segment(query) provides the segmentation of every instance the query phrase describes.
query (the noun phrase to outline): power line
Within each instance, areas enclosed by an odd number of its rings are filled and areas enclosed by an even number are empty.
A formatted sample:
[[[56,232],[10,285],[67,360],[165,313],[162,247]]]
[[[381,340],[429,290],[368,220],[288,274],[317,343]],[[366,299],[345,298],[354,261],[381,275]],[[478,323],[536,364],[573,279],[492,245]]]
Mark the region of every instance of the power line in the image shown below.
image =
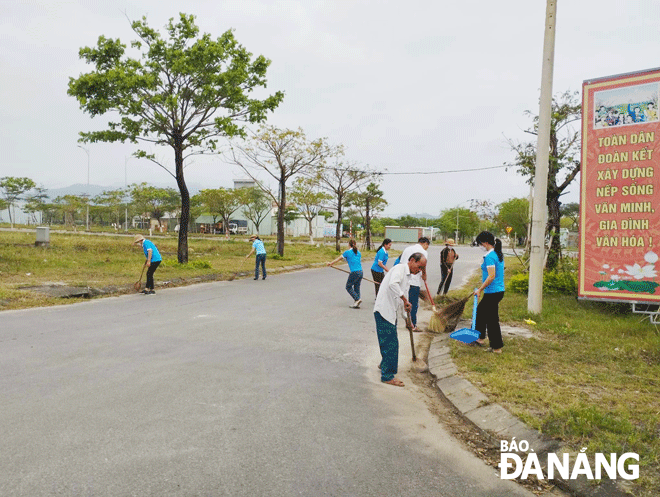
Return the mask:
[[[320,166],[318,168],[339,171],[346,171],[365,174],[371,174],[380,176],[385,175],[420,175],[441,174],[454,173],[478,171],[511,167],[506,165],[494,166],[475,168],[453,170],[439,171],[422,171],[400,172],[371,171],[353,168],[339,167],[329,166]]]
[[[478,171],[492,169],[510,167],[505,165],[501,165],[499,166],[494,166],[478,168],[462,169],[458,170],[436,171],[432,171],[424,172],[426,171],[410,172],[383,172],[377,173],[383,175],[415,175],[438,174],[454,173],[461,172]]]

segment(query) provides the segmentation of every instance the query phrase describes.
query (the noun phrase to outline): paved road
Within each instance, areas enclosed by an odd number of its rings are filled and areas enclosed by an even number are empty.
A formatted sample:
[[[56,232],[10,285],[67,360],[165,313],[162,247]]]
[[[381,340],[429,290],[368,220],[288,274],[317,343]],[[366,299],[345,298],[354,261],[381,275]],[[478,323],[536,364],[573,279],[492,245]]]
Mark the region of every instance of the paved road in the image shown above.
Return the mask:
[[[326,268],[270,276],[266,281],[247,280],[211,283],[160,291],[154,296],[131,295],[54,308],[0,312],[0,490],[1,496],[288,496],[292,495],[409,496],[531,496],[528,492],[505,480],[454,441],[431,415],[411,381],[402,389],[381,384],[376,366],[379,359],[372,315],[373,289],[370,284],[363,285],[364,309],[348,309],[351,301],[343,288],[346,274]],[[408,368],[410,354],[405,329],[400,333],[402,370]]]

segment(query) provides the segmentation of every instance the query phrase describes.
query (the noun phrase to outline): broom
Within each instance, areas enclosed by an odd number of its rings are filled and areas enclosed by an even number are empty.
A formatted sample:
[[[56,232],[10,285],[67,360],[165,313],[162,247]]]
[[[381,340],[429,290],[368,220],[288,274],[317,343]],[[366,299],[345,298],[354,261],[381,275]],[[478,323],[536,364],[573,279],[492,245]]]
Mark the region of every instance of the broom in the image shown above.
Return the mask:
[[[461,299],[449,304],[433,314],[429,322],[428,329],[429,330],[437,333],[445,331],[448,322],[461,316],[464,310],[466,303],[473,295],[472,293]]]
[[[329,266],[337,270],[350,274],[351,272],[347,270],[334,266]],[[374,283],[375,283],[374,281],[363,276],[362,279],[369,282]]]

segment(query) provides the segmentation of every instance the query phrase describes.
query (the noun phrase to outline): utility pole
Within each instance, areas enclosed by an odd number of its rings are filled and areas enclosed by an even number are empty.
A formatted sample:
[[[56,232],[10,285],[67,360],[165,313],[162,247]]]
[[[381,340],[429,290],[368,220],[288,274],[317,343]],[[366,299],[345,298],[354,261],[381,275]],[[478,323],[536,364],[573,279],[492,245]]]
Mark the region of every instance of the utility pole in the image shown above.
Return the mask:
[[[541,85],[539,117],[537,151],[534,184],[534,195],[531,226],[531,240],[530,269],[528,299],[528,311],[537,314],[542,312],[543,268],[545,251],[545,231],[547,215],[547,189],[549,154],[550,131],[552,110],[552,93],[557,0],[547,0]]]
[[[126,197],[125,198],[125,232],[129,231],[128,230],[128,219],[127,212],[128,214],[127,206],[127,202],[128,204]],[[125,196],[127,193],[127,164],[128,160],[132,157],[129,157],[131,156],[125,157],[125,190],[126,188]]]

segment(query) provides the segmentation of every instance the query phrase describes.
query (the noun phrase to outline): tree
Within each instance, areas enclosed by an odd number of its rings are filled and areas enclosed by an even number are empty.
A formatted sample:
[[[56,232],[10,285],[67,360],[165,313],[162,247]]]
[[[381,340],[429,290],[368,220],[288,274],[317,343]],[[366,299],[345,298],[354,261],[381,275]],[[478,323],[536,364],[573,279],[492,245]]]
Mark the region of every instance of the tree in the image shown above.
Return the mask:
[[[14,228],[14,220],[12,216],[12,208],[17,201],[24,200],[24,195],[36,186],[35,182],[29,178],[25,177],[4,177],[0,179],[0,193],[3,197],[8,210],[11,227]]]
[[[280,256],[284,255],[285,214],[287,203],[287,183],[292,177],[312,168],[323,165],[326,157],[331,153],[330,149],[322,138],[309,142],[301,128],[296,131],[269,126],[263,126],[242,145],[237,144],[231,148],[232,162],[242,168],[277,205],[277,251]],[[270,189],[260,183],[256,176],[256,172],[265,172],[277,181],[278,187],[278,193],[274,194]]]
[[[331,194],[333,199],[331,203],[332,208],[336,210],[337,214],[337,223],[335,235],[336,251],[340,252],[340,245],[342,221],[344,206],[347,195],[364,187],[371,181],[375,174],[375,171],[357,169],[353,163],[345,164],[338,159],[344,154],[341,148],[336,150],[334,154],[335,160],[334,166],[330,167],[317,167],[315,173],[315,178],[324,190]]]
[[[126,192],[122,189],[117,189],[115,190],[107,190],[92,199],[94,204],[103,207],[106,212],[112,217],[117,225],[121,225],[121,220],[122,208],[125,204],[125,198]]]
[[[84,196],[70,195],[66,195],[62,196],[58,196],[54,201],[54,204],[63,216],[64,224],[71,226],[75,229],[75,222],[78,214],[83,211],[84,208],[87,204],[87,200]]]
[[[291,200],[295,205],[299,214],[308,222],[309,233],[310,239],[310,243],[313,243],[313,233],[312,222],[314,218],[320,214],[324,205],[332,198],[328,193],[318,190],[319,186],[317,182],[312,178],[305,177],[301,177],[296,179],[290,195]]]
[[[511,228],[513,234],[520,237],[527,237],[527,232],[529,220],[529,201],[525,198],[513,198],[498,205],[498,212],[495,217],[495,223],[499,231],[504,232],[508,226]]]
[[[243,212],[246,218],[251,221],[255,226],[256,234],[259,234],[260,225],[268,215],[272,208],[272,203],[269,197],[268,198],[260,187],[252,187],[245,190]]]
[[[244,192],[240,190],[227,189],[222,187],[218,189],[207,189],[200,192],[200,198],[205,209],[213,218],[214,225],[216,221],[216,217],[220,216],[223,221],[223,230],[228,240],[230,236],[229,227],[231,215],[243,204]]]
[[[171,19],[166,27],[167,38],[148,26],[146,18],[130,23],[139,40],[132,42],[131,47],[142,52],[140,59],[128,57],[125,53],[126,45],[100,35],[96,48],[84,47],[79,52],[80,58],[95,66],[94,70],[69,81],[68,94],[76,98],[82,109],[93,117],[111,112],[117,113],[121,119],[109,122],[107,130],[80,133],[80,142],[142,142],[172,147],[174,154],[174,174],[157,161],[154,155],[139,149],[135,156],[150,159],[163,168],[176,179],[180,195],[181,215],[178,244],[178,263],[188,262],[188,246],[187,239],[190,209],[190,198],[184,175],[184,163],[192,155],[216,151],[219,137],[243,136],[245,132],[240,122],[258,123],[265,120],[267,112],[275,109],[283,99],[283,92],[278,92],[261,100],[249,98],[254,89],[266,86],[266,71],[271,62],[262,56],[255,57],[237,42],[231,30],[227,31],[214,41],[209,34],[200,35],[192,15],[180,14],[178,23]]]
[[[457,243],[459,238],[465,241],[466,237],[471,237],[475,235],[479,229],[480,225],[480,220],[476,212],[464,207],[457,207],[442,211],[439,222],[441,231],[446,238],[452,237],[456,238]]]
[[[349,202],[352,207],[356,209],[362,219],[366,234],[366,240],[365,241],[367,250],[371,250],[371,221],[374,214],[380,212],[387,206],[387,202],[382,198],[383,193],[379,188],[378,184],[372,182],[362,191],[352,193],[349,198]]]
[[[143,217],[146,213],[149,217],[158,220],[159,227],[162,225],[161,220],[166,213],[172,213],[180,203],[179,193],[174,188],[162,188],[151,186],[144,182],[140,184],[132,184],[130,187],[130,194],[134,204]]]
[[[570,219],[571,223],[569,229],[573,230],[577,230],[579,225],[579,217],[580,207],[578,203],[569,203],[560,205],[560,210],[561,216]]]
[[[561,255],[560,231],[561,207],[560,197],[575,178],[580,169],[580,134],[579,127],[572,124],[581,119],[581,106],[577,91],[573,93],[567,91],[553,98],[552,106],[547,194],[548,222],[546,232],[551,235],[552,240],[547,262],[547,268],[552,269],[556,267]],[[509,139],[509,144],[516,157],[514,161],[505,165],[515,167],[520,174],[528,177],[528,183],[532,184],[535,174],[536,148],[537,144],[536,139],[532,142],[515,143]],[[527,110],[526,115],[533,117],[533,127],[525,131],[537,136],[538,128],[538,117]]]
[[[25,204],[23,207],[23,211],[31,215],[35,224],[40,222],[43,223],[43,214],[47,207],[46,199],[47,201],[49,199],[46,188],[41,187],[35,187],[33,193],[27,195]],[[38,221],[36,215],[38,211],[41,215]]]

